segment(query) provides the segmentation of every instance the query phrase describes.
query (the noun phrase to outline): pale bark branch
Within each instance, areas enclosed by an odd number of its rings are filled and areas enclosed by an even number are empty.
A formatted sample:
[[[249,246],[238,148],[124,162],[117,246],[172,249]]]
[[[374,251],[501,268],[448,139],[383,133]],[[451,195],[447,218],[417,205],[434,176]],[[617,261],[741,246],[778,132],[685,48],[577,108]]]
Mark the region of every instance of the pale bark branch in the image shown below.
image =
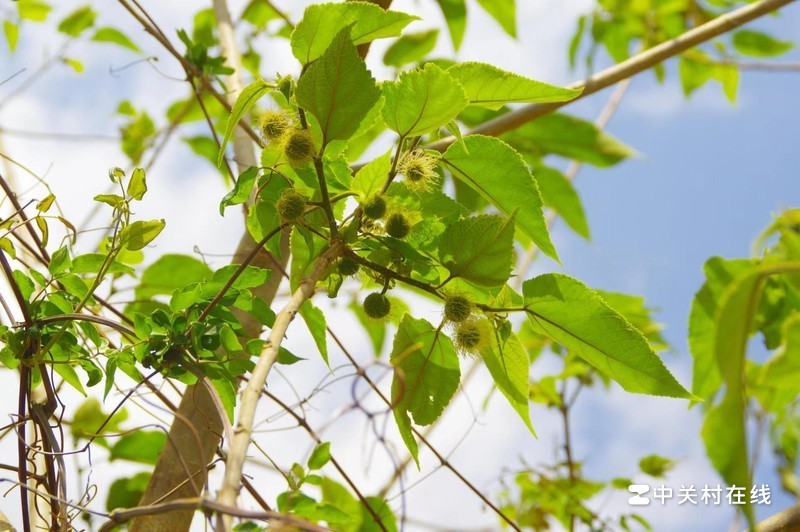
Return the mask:
[[[800,530],[800,504],[796,504],[768,518],[757,525],[756,532],[792,532]]]
[[[583,81],[571,84],[570,88],[584,88],[579,97],[568,102],[541,104],[531,104],[488,121],[473,129],[468,133],[497,136],[517,128],[539,117],[550,113],[581,98],[591,95],[624,79],[629,78],[687,50],[710,40],[791,3],[796,0],[760,0],[720,16],[702,25],[688,31],[676,38],[653,47],[607,69]],[[450,135],[431,144],[425,148],[443,151],[457,139]]]
[[[342,253],[344,247],[340,241],[334,240],[329,249],[318,258],[311,272],[301,282],[286,305],[277,315],[266,344],[251,374],[246,387],[242,393],[239,408],[239,414],[234,429],[234,437],[228,453],[223,483],[217,499],[220,504],[234,506],[240,488],[241,478],[252,433],[257,404],[269,373],[276,359],[286,331],[302,304],[313,295],[317,283],[330,266]],[[230,516],[221,515],[217,523],[217,530],[230,530]]]

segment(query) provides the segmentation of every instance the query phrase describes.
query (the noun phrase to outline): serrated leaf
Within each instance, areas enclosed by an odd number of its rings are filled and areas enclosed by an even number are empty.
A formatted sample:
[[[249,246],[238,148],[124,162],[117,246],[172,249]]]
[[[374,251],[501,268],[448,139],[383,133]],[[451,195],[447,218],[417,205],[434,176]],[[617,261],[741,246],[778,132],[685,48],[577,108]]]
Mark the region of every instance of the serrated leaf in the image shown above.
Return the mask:
[[[740,53],[746,55],[765,58],[779,56],[790,50],[794,47],[793,43],[776,39],[769,35],[761,32],[746,29],[734,32],[732,36],[732,43],[735,49]]]
[[[346,27],[339,32],[319,60],[310,65],[297,82],[296,96],[298,105],[315,116],[318,120],[323,133],[323,147],[332,140],[346,140],[357,131],[362,121],[380,97],[380,91],[350,37],[351,27]]]
[[[96,30],[92,38],[93,41],[115,44],[124,48],[126,48],[135,52],[141,52],[140,48],[128,37],[123,33],[115,28],[109,27],[104,27]]]
[[[225,130],[217,159],[217,166],[220,167],[224,158],[226,146],[232,135],[235,127],[254,104],[273,87],[262,79],[258,79],[250,84],[242,90],[232,108],[231,113],[227,121]]]
[[[208,280],[212,277],[213,272],[205,263],[191,256],[174,254],[167,254],[162,256],[144,270],[142,274],[140,283],[135,290],[136,299],[146,299],[156,295],[171,295],[175,290],[191,284]]]
[[[497,110],[510,103],[534,103],[563,102],[571,100],[581,94],[582,89],[563,88],[526,78],[517,74],[505,71],[490,64],[475,62],[467,62],[454,65],[447,70],[463,87],[471,105]]]
[[[427,63],[424,68],[405,72],[400,75],[397,81],[387,82],[382,85],[385,102],[382,112],[382,116],[387,126],[404,137],[418,136],[434,131],[452,121],[469,103],[466,94],[457,81],[448,73],[432,63]]]
[[[455,222],[447,227],[441,236],[439,248],[439,257],[445,267],[449,270],[452,277],[459,277],[483,286],[500,286],[506,283],[510,276],[513,264],[514,215],[508,218],[495,215],[480,215]]]
[[[544,274],[523,283],[523,293],[529,320],[535,332],[549,337],[589,363],[603,374],[616,381],[628,392],[682,398],[693,398],[691,394],[683,388],[667,369],[656,353],[652,350],[644,336],[604,302],[600,296],[576,279],[560,274]]]
[[[456,392],[460,381],[459,359],[449,338],[426,321],[421,319],[417,320],[407,314],[401,322],[396,335],[390,360],[395,369],[392,387],[392,399],[395,418],[402,437],[414,459],[418,460],[418,449],[411,430],[409,414],[413,417],[415,423],[419,425],[428,425],[437,420]]]
[[[166,225],[164,220],[137,221],[123,228],[120,234],[120,238],[124,246],[129,250],[134,251],[142,249],[154,240],[159,235]]]
[[[315,4],[306,8],[302,19],[297,25],[291,36],[291,45],[293,54],[303,65],[307,65],[321,56],[341,30],[352,24],[353,26],[350,36],[354,45],[364,44],[377,39],[396,36],[400,34],[403,28],[418,17],[394,11],[387,11],[373,3],[357,1],[342,3]]]
[[[388,66],[401,67],[408,64],[419,62],[435,48],[439,32],[438,28],[427,31],[414,33],[408,33],[402,36],[393,43],[386,51],[383,58],[383,62]]]
[[[529,376],[530,360],[528,355],[518,338],[512,333],[506,340],[493,338],[491,344],[481,351],[481,358],[492,376],[496,385],[522,419],[525,424],[534,436],[536,435],[530,420],[528,398],[530,386]]]
[[[443,155],[444,162],[455,178],[465,183],[506,215],[511,215],[517,208],[516,223],[518,229],[532,239],[535,244],[547,255],[557,260],[557,254],[550,237],[543,213],[543,203],[535,180],[520,154],[504,142],[496,138],[477,135],[469,135],[463,138],[464,142],[453,144]]]

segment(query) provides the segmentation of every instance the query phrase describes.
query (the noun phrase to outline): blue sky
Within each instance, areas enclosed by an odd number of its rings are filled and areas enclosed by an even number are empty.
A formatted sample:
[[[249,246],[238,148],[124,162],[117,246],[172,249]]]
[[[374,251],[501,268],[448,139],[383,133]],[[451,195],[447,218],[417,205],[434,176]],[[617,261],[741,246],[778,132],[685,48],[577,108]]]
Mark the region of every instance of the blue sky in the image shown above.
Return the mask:
[[[655,308],[674,349],[664,360],[684,384],[690,385],[690,360],[686,343],[686,323],[692,296],[702,283],[701,264],[712,255],[748,256],[753,239],[779,209],[800,204],[797,174],[800,167],[800,73],[743,73],[738,103],[730,105],[713,82],[685,102],[671,64],[667,83],[658,86],[649,73],[636,78],[608,130],[642,154],[611,169],[582,168],[576,183],[588,215],[593,238],[587,243],[557,223],[553,234],[566,272],[597,288],[641,294]],[[575,450],[591,478],[635,475],[637,458],[653,452],[677,458],[680,464],[664,483],[674,486],[720,482],[705,459],[699,437],[700,415],[679,401],[628,395],[613,387],[610,392],[590,392],[579,402],[574,416]],[[154,117],[173,100],[186,94],[185,86],[165,79],[144,64],[110,75],[108,69],[131,62],[131,56],[121,51],[78,45],[70,53],[88,64],[82,77],[58,66],[39,84],[0,111],[0,126],[42,131],[114,133],[118,120],[113,114],[118,99],[129,98],[136,104],[155,109]],[[535,407],[532,414],[540,438],[534,441],[508,407],[495,398],[485,412],[476,413],[491,383],[483,373],[457,398],[433,440],[442,450],[454,449],[467,431],[468,436],[451,457],[463,472],[488,493],[498,492],[497,471],[520,467],[520,462],[552,462],[559,435],[558,418]],[[150,191],[138,214],[143,218],[167,217],[168,226],[152,254],[173,251],[192,253],[195,244],[208,253],[228,253],[242,225],[235,217],[218,218],[216,207],[225,190],[214,170],[205,162],[192,159],[188,149],[175,141],[149,175]],[[591,6],[590,0],[520,2],[520,40],[514,44],[492,22],[474,9],[460,58],[493,62],[514,71],[555,83],[566,83],[578,77],[566,68],[566,45],[577,15]],[[4,150],[39,172],[46,173],[70,217],[80,219],[94,194],[104,190],[107,168],[125,163],[114,144],[37,141],[7,135]],[[434,473],[405,494],[410,510],[427,520],[462,527],[496,523],[446,471],[434,470],[435,462],[423,452],[423,475]],[[335,442],[334,451],[368,484],[379,486],[390,468],[379,452],[371,465],[365,464],[364,422],[351,416],[327,433]],[[732,518],[731,510],[668,506],[644,511],[658,530],[727,530]],[[123,28],[149,53],[160,55],[159,69],[174,75],[178,68],[114,5],[103,6],[103,18]],[[41,47],[26,45],[24,33],[21,48],[13,58],[0,48],[0,80],[24,65],[38,65],[44,53]],[[765,18],[752,26],[789,38],[800,35],[800,6],[791,6],[781,18]],[[197,4],[188,0],[157,6],[166,27],[183,27]],[[325,376],[324,368],[309,364],[282,372],[303,390]],[[431,1],[418,2],[398,1],[395,8],[434,18],[417,24],[416,31],[439,22]],[[285,44],[265,49],[269,72],[292,70]],[[317,408],[323,422],[349,394],[349,384],[333,389]],[[569,110],[592,120],[605,101],[607,91],[571,106]],[[290,463],[296,459],[297,444],[278,437],[274,454]],[[597,501],[608,511],[629,511],[622,493]],[[290,349],[305,349],[310,339],[300,329],[289,338]],[[779,490],[766,459],[757,478]],[[387,76],[377,62],[386,44],[375,45],[371,66],[378,75]],[[422,316],[434,320],[440,310],[421,304],[413,308]],[[116,464],[98,474],[116,476],[136,468]],[[343,317],[334,321],[334,329],[349,331],[353,320]],[[766,516],[791,502],[785,497],[777,497]],[[353,336],[348,347],[362,349],[366,339]],[[13,511],[15,502],[0,499],[0,510]],[[54,50],[59,40],[49,35],[46,49]],[[444,37],[438,48],[443,55],[451,52]],[[289,392],[287,384],[278,378],[274,389]],[[4,374],[1,381],[15,387],[13,375]],[[0,101],[14,85],[0,86]],[[791,53],[781,60],[799,60],[800,54]],[[64,13],[79,2],[65,2]],[[540,269],[556,268],[552,263],[543,262]],[[422,478],[412,471],[409,483]]]

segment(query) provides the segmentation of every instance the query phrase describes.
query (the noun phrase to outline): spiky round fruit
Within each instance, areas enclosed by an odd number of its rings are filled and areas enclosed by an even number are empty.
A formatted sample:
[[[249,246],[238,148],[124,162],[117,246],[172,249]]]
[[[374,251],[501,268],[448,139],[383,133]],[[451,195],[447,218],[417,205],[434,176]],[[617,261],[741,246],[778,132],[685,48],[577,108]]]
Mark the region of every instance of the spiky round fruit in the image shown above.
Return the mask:
[[[364,310],[367,316],[373,319],[383,319],[388,315],[391,309],[391,303],[385,295],[378,292],[372,292],[364,299],[363,306]]]
[[[292,189],[289,189],[282,193],[276,204],[276,209],[281,220],[292,223],[299,221],[303,216],[307,207],[307,201],[306,197]]]
[[[339,261],[337,267],[338,272],[343,276],[350,276],[354,275],[359,272],[360,265],[352,259],[347,257],[342,257]]]
[[[273,141],[281,138],[291,126],[291,121],[287,113],[278,111],[268,110],[263,113],[260,122],[260,129],[263,137],[268,140]]]
[[[367,199],[362,206],[362,211],[367,218],[374,219],[380,219],[385,215],[387,208],[386,201],[382,195],[376,194]]]
[[[459,323],[465,321],[471,316],[473,309],[473,305],[471,301],[465,297],[460,295],[451,295],[445,299],[444,311],[444,315],[446,319],[452,322]]]
[[[407,216],[401,212],[391,213],[386,220],[385,226],[385,230],[388,235],[398,239],[401,239],[407,236],[411,229],[411,224]]]
[[[316,156],[316,147],[310,131],[302,129],[290,129],[283,138],[283,152],[286,159],[290,165],[295,168],[299,168],[307,165]]]
[[[436,171],[437,159],[431,156],[421,152],[413,152],[405,157],[401,162],[399,170],[405,175],[405,182],[408,187],[419,190],[429,190],[437,176]]]
[[[460,323],[456,329],[453,339],[455,345],[458,350],[464,353],[477,353],[487,343],[489,335],[488,324],[483,320],[469,320]]]

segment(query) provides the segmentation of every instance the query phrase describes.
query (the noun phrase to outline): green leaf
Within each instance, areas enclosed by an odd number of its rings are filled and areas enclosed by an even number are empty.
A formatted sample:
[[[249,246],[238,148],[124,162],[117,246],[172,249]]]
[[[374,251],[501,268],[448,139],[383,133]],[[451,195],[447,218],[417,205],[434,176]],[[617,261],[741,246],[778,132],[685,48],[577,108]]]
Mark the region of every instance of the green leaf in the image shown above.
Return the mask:
[[[330,442],[323,442],[316,445],[307,462],[308,470],[319,470],[330,461],[331,457],[330,450]]]
[[[254,185],[258,176],[259,170],[257,167],[250,167],[240,174],[235,184],[233,189],[224,196],[220,204],[220,214],[224,216],[224,211],[227,206],[241,204],[247,201],[250,197]]]
[[[191,284],[209,280],[212,276],[213,272],[205,263],[191,256],[174,254],[167,254],[162,256],[143,271],[141,281],[135,290],[136,299],[147,299],[157,295],[170,295],[176,290]]]
[[[445,267],[449,270],[452,277],[459,277],[483,286],[499,286],[505,284],[510,276],[513,264],[514,215],[508,218],[496,215],[480,215],[455,222],[447,227],[441,237],[439,251],[439,257]]]
[[[536,435],[530,420],[528,398],[530,386],[529,375],[530,359],[520,340],[513,333],[506,339],[495,337],[489,346],[481,351],[481,358],[494,379],[496,385],[522,419],[532,434]]]
[[[221,378],[217,379],[210,379],[220,399],[220,401],[230,422],[234,423],[234,413],[237,397],[237,392],[230,380],[227,378]]]
[[[41,0],[18,0],[16,2],[20,18],[24,20],[30,20],[36,22],[41,22],[45,20],[52,8],[49,4]]]
[[[137,200],[141,200],[147,191],[146,178],[144,169],[140,168],[135,168],[133,172],[127,188],[127,194]]]
[[[798,387],[800,383],[800,313],[794,313],[783,321],[783,332],[784,344],[779,352],[763,366],[763,371],[760,377],[760,384],[776,388],[790,390],[794,396],[799,392]]]
[[[307,301],[299,308],[299,313],[303,318],[325,363],[328,364],[327,333],[327,326],[324,313],[320,309],[313,305],[311,301]]]
[[[662,325],[654,321],[651,315],[652,309],[646,307],[644,298],[638,296],[615,292],[610,292],[602,290],[595,290],[609,306],[621,315],[632,325],[643,334],[648,341],[655,350],[659,350],[666,349],[668,346],[661,334]]]
[[[741,54],[756,57],[766,58],[779,56],[790,50],[794,47],[793,43],[776,39],[764,33],[751,30],[740,30],[733,33],[732,38],[732,42],[735,49]]]
[[[70,425],[70,433],[76,440],[87,439],[96,435],[102,426],[103,428],[101,433],[113,433],[118,431],[121,423],[127,419],[128,415],[127,410],[123,409],[114,414],[106,424],[108,414],[102,411],[101,403],[95,398],[87,398],[76,410]]]
[[[690,311],[688,339],[690,351],[693,358],[693,377],[692,392],[700,398],[709,398],[717,391],[721,383],[721,378],[714,350],[714,320],[720,300],[726,287],[740,275],[752,267],[752,261],[747,259],[727,260],[714,256],[702,266],[706,277],[705,283],[695,295]]]
[[[161,220],[141,221],[137,221],[123,228],[120,234],[120,238],[124,246],[129,250],[134,251],[142,249],[155,239],[165,227],[165,222],[162,218]]]
[[[425,32],[409,33],[402,36],[391,45],[386,51],[383,58],[383,62],[388,66],[400,67],[412,63],[416,63],[420,61],[435,48],[438,37],[439,29],[434,29]]]
[[[226,179],[227,180],[228,176],[227,172],[217,166],[217,159],[219,150],[219,146],[215,140],[211,137],[206,135],[197,135],[199,136],[183,137],[180,139],[187,144],[194,153],[210,162],[216,169],[221,171]]]
[[[558,213],[571,229],[584,238],[590,239],[589,227],[581,200],[571,182],[559,171],[553,168],[545,166],[534,167],[534,175],[539,187],[544,204]]]
[[[320,59],[309,66],[297,82],[296,97],[298,105],[316,117],[320,124],[323,134],[323,148],[329,141],[338,139],[346,140],[355,133],[364,118],[380,97],[380,91],[365,64],[359,55],[349,36],[352,28],[348,27],[340,31]]]
[[[231,113],[227,121],[225,130],[217,159],[217,166],[221,167],[227,144],[233,133],[235,127],[253,105],[273,87],[262,79],[258,79],[250,84],[242,90],[232,108]]]
[[[405,315],[396,334],[390,360],[395,369],[392,387],[392,397],[395,418],[402,437],[414,459],[418,462],[418,449],[411,430],[409,414],[413,417],[415,423],[419,425],[429,425],[439,417],[456,392],[460,381],[459,359],[449,338],[426,321],[415,319],[409,315]]]
[[[74,38],[79,36],[85,30],[93,26],[97,13],[88,5],[77,9],[64,18],[58,26],[58,31],[66,34]]]
[[[696,90],[704,85],[711,79],[714,69],[714,65],[709,62],[701,61],[696,61],[686,56],[681,56],[679,60],[679,74],[683,90],[685,96],[689,96]]]
[[[131,508],[137,506],[142,498],[153,473],[145,471],[128,478],[121,478],[114,481],[110,486],[106,503],[106,511],[111,511],[118,508]]]
[[[510,36],[516,38],[516,17],[515,0],[478,0],[478,2],[484,10],[492,16],[501,26],[506,33]]]
[[[357,192],[362,200],[369,198],[374,193],[381,191],[387,181],[389,173],[391,169],[391,149],[389,151],[367,163],[361,168],[357,172],[352,181],[351,187],[354,192]]]
[[[505,71],[492,65],[478,62],[467,62],[454,65],[447,70],[463,87],[471,105],[497,110],[507,104],[516,102],[533,103],[563,102],[571,100],[581,94],[582,89],[563,88],[526,78],[517,74]]]
[[[73,69],[77,73],[79,74],[83,72],[85,68],[82,62],[72,58],[62,57],[62,61]]]
[[[663,478],[666,473],[674,467],[675,463],[674,461],[668,458],[652,454],[654,455],[647,455],[640,460],[639,465],[640,470],[644,473],[655,478]]]
[[[601,373],[616,381],[628,392],[682,398],[692,398],[691,394],[684,389],[667,369],[642,334],[611,308],[593,291],[577,280],[563,274],[545,274],[523,283],[523,293],[528,317],[535,332],[549,337],[592,365]]]
[[[55,372],[68,384],[74,388],[85,397],[87,396],[84,388],[77,373],[72,365],[65,363],[57,363],[52,365]],[[65,360],[59,360],[59,362],[65,362]]]
[[[354,45],[364,44],[377,39],[397,36],[411,22],[419,18],[395,11],[386,11],[374,3],[355,1],[353,2],[318,4],[309,6],[305,11],[302,19],[297,25],[291,36],[291,45],[293,54],[303,65],[307,65],[322,55],[340,31],[352,24],[353,26],[350,36]]]
[[[729,485],[747,486],[752,483],[748,465],[745,394],[743,388],[747,344],[750,336],[765,280],[768,276],[783,273],[800,271],[800,262],[776,262],[756,266],[741,274],[723,290],[714,319],[714,350],[719,371],[726,386],[725,396],[721,402],[707,413],[703,431],[707,452],[714,466]],[[751,505],[747,504],[742,508],[752,529],[754,527],[754,519]],[[723,444],[719,441],[723,436],[727,439]]]
[[[36,204],[36,208],[38,212],[44,213],[48,212],[55,200],[55,196],[53,194],[49,194],[45,198]]]
[[[15,51],[18,42],[19,36],[19,26],[11,21],[9,20],[4,20],[3,23],[4,32],[10,51],[13,52]]]
[[[442,158],[454,177],[467,184],[504,214],[511,215],[515,210],[520,209],[516,216],[517,229],[528,236],[547,255],[557,260],[557,253],[551,241],[543,213],[543,205],[536,182],[520,154],[504,142],[496,138],[476,135],[469,135],[463,138],[464,142],[451,145]]]
[[[465,0],[436,0],[439,5],[448,27],[455,52],[458,51],[463,40],[467,21],[467,9]]]
[[[69,252],[69,250],[65,245],[54,252],[48,265],[48,269],[52,275],[56,275],[69,269],[72,265],[72,261]]]
[[[503,136],[512,146],[523,152],[540,156],[550,153],[577,160],[600,167],[612,166],[629,157],[633,156],[636,152],[615,138],[605,133],[590,122],[560,113],[555,113],[540,117]]]
[[[115,44],[124,48],[126,48],[135,52],[141,52],[140,48],[128,37],[123,33],[115,28],[111,27],[104,27],[97,29],[92,38],[93,41]]]
[[[137,430],[123,436],[113,445],[110,451],[110,460],[121,459],[151,465],[155,465],[159,454],[167,439],[166,434],[162,431],[155,431]]]
[[[432,63],[427,63],[423,69],[416,69],[402,73],[397,81],[387,82],[382,85],[385,102],[381,115],[388,127],[404,137],[418,136],[434,131],[452,121],[469,103],[466,94],[457,81],[448,73]]]

